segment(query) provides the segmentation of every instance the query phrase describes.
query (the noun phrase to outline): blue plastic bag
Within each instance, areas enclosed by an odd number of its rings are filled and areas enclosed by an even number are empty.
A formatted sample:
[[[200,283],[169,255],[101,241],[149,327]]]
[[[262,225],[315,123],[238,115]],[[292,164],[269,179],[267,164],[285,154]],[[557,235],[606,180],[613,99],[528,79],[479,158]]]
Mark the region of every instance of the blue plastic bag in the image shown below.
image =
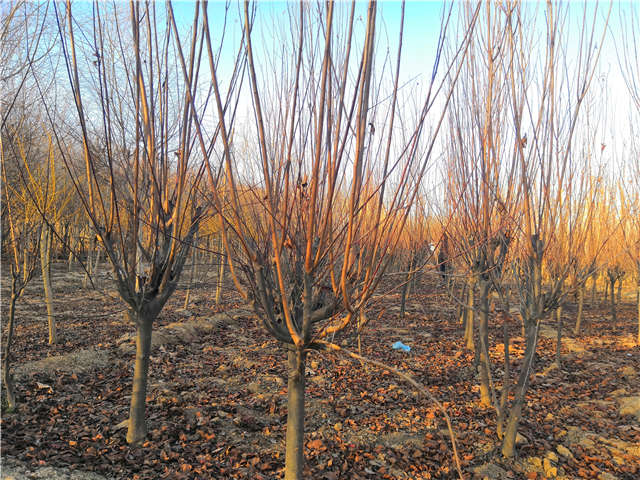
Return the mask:
[[[411,347],[402,343],[401,341],[396,341],[392,346],[393,349],[398,350],[402,350],[406,352],[409,352],[411,349]]]

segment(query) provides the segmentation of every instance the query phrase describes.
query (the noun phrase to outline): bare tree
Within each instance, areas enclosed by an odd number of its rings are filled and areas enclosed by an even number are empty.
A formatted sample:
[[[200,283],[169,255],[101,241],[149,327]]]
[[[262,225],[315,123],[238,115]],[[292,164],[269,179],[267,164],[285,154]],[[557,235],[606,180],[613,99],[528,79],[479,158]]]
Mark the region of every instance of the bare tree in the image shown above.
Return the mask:
[[[40,246],[41,270],[45,295],[50,345],[56,342],[56,329],[50,273],[53,230],[71,196],[63,181],[57,180],[56,150],[38,109],[38,94],[33,79],[34,71],[56,72],[49,58],[55,44],[55,37],[51,28],[50,4],[34,4],[22,1],[4,2],[0,7],[2,21],[0,35],[0,83],[2,90],[0,131],[3,138],[3,182],[7,190],[4,194],[13,196],[3,204],[3,219],[9,219],[3,234],[3,244],[6,238],[11,243],[20,242],[21,233],[16,235],[15,231],[37,231],[43,240],[36,243]],[[23,272],[21,285],[15,285],[18,298],[32,273],[31,268],[32,263],[30,233],[24,239],[27,244],[12,245],[10,249],[14,254],[18,251],[22,256],[22,266],[16,270]]]
[[[607,240],[601,260],[605,277],[605,290],[608,294],[611,322],[615,329],[617,322],[617,308],[620,298],[616,299],[616,285],[621,285],[624,277],[627,272],[625,267],[628,263],[628,252],[626,248],[625,235],[629,230],[625,231],[625,201],[616,190],[615,186],[617,182],[611,178],[605,187],[606,195],[602,199],[603,209],[605,215],[598,218],[602,234]],[[605,293],[605,303],[607,298],[607,293]]]
[[[640,59],[640,14],[636,4],[629,4],[626,9],[620,9],[620,22],[622,37],[621,45],[616,45],[620,68],[628,90],[632,98],[634,110],[629,120],[631,141],[626,164],[626,178],[631,180],[623,181],[623,205],[626,215],[623,223],[626,250],[629,258],[635,266],[636,286],[636,295],[638,322],[637,343],[640,344],[640,201],[639,197],[640,187],[640,167],[638,138],[635,126],[640,115]]]
[[[606,185],[603,183],[606,145],[600,141],[602,137],[602,131],[606,125],[607,95],[605,90],[607,86],[603,84],[599,90],[594,87],[591,91],[591,96],[598,99],[594,102],[587,102],[585,106],[580,137],[576,144],[579,154],[583,160],[585,175],[581,180],[585,182],[583,186],[589,207],[575,228],[584,229],[583,234],[584,242],[578,245],[576,250],[569,252],[574,255],[571,261],[571,288],[577,297],[578,308],[575,325],[573,331],[574,335],[578,335],[583,317],[587,281],[592,278],[592,288],[595,289],[596,279],[599,273],[598,260],[602,258],[602,249],[609,233],[598,219],[604,219],[604,211],[607,207],[607,196]],[[565,258],[560,257],[557,261],[564,262]]]
[[[400,313],[402,317],[405,315],[406,303],[411,292],[416,288],[418,277],[429,267],[433,268],[435,250],[433,226],[429,218],[428,199],[424,191],[415,199],[411,214],[404,229],[400,244],[395,252],[396,259],[394,263],[400,262],[395,268],[401,270],[393,273],[395,275],[404,275],[404,280],[394,283],[394,289],[401,285],[400,304]]]
[[[456,221],[449,223],[449,237],[465,262],[467,280],[466,293],[466,299],[465,334],[468,348],[473,348],[473,317],[477,314],[479,348],[476,352],[480,377],[480,403],[485,406],[494,406],[500,410],[493,388],[489,355],[489,297],[493,281],[500,278],[508,248],[517,202],[518,189],[512,177],[516,170],[517,157],[509,147],[512,143],[512,135],[508,128],[508,84],[504,73],[508,62],[507,39],[508,20],[497,3],[485,2],[480,20],[463,69],[463,81],[457,83],[449,111],[450,139],[447,159],[448,201]],[[471,21],[473,12],[470,6],[465,7],[465,21]],[[473,299],[477,290],[477,302]]]
[[[629,169],[632,173],[627,178],[631,179],[629,182],[623,183],[624,186],[621,192],[621,206],[623,214],[621,221],[624,244],[624,249],[627,257],[635,267],[636,291],[636,298],[638,322],[637,343],[640,344],[640,184],[638,179],[640,178],[640,163],[638,160],[638,152],[636,151],[629,156],[630,159],[635,159],[635,166],[632,162]]]
[[[533,365],[540,323],[545,316],[557,308],[561,297],[565,294],[564,281],[570,272],[569,261],[564,262],[564,268],[548,282],[544,282],[543,265],[550,252],[556,231],[567,209],[572,207],[573,194],[585,173],[580,171],[572,143],[582,103],[592,82],[600,50],[594,48],[595,44],[602,45],[602,37],[596,37],[596,18],[598,6],[584,7],[582,28],[578,33],[578,43],[571,42],[581,60],[569,74],[567,55],[569,28],[563,28],[567,18],[568,7],[555,2],[548,2],[545,11],[546,40],[543,60],[540,65],[533,64],[530,54],[535,24],[530,24],[521,5],[509,5],[508,13],[509,59],[508,80],[511,86],[510,101],[515,137],[514,147],[519,163],[519,183],[522,190],[522,228],[517,238],[514,272],[525,331],[525,357],[506,425],[502,448],[503,456],[510,457],[514,455],[516,434]],[[577,232],[570,224],[565,238],[574,246],[581,242]]]
[[[23,294],[26,287],[37,271],[37,266],[40,232],[44,223],[43,216],[34,214],[33,208],[24,185],[19,178],[7,176],[8,165],[19,161],[26,162],[24,155],[24,149],[19,148],[16,136],[20,134],[19,130],[11,132],[5,123],[1,131],[0,140],[0,156],[2,172],[2,190],[4,194],[2,201],[4,206],[3,219],[7,222],[8,232],[8,239],[6,243],[11,279],[11,291],[9,301],[8,316],[2,360],[2,378],[6,391],[6,398],[8,409],[13,410],[16,404],[16,398],[13,377],[11,371],[13,359],[12,349],[16,322],[16,304]],[[48,182],[48,178],[43,180],[43,186]],[[9,160],[13,156],[13,163]]]
[[[437,63],[427,94],[409,131],[401,138],[396,132],[400,110],[399,70],[403,29],[401,24],[395,65],[379,79],[376,75],[376,2],[369,2],[361,41],[355,23],[358,6],[335,3],[301,5],[290,8],[290,40],[283,41],[282,63],[273,67],[274,76],[262,77],[258,54],[252,35],[255,11],[247,1],[244,8],[246,47],[251,95],[255,116],[255,144],[259,152],[252,158],[260,167],[241,162],[231,140],[232,131],[226,123],[218,90],[219,79],[215,63],[210,62],[218,113],[218,127],[223,141],[229,211],[224,216],[222,235],[231,277],[242,296],[253,303],[254,309],[264,328],[288,348],[288,408],[285,479],[302,479],[303,464],[305,365],[309,350],[340,350],[327,340],[359,320],[380,281],[400,237],[443,118],[442,110],[434,111],[434,98],[440,87],[436,81]],[[444,76],[458,76],[456,67],[468,40],[466,35],[457,54],[445,69]],[[222,211],[220,191],[212,190],[217,211]],[[432,132],[426,133],[425,118],[434,113]],[[376,85],[389,85],[389,90],[381,91]],[[437,46],[440,52],[445,27]],[[405,130],[411,119],[403,118]],[[446,106],[450,90],[441,103]]]
[[[53,49],[55,44],[54,38],[50,33],[49,24],[51,17],[49,13],[51,5],[48,3],[38,4],[21,0],[12,0],[0,4],[0,83],[3,93],[0,103],[0,128],[4,128],[9,120],[15,107],[20,106],[28,107],[38,96],[32,95],[33,83],[31,79],[33,70],[40,67]]]
[[[67,2],[65,12],[56,4],[60,40],[68,71],[69,82],[75,101],[84,169],[81,174],[67,152],[63,158],[96,235],[113,269],[118,292],[128,307],[127,316],[136,327],[136,355],[127,440],[130,444],[140,445],[146,436],[145,405],[153,323],[177,286],[194,237],[206,212],[200,191],[203,176],[213,168],[208,161],[207,149],[201,154],[194,153],[196,105],[206,105],[207,95],[200,97],[198,86],[204,41],[199,6],[195,8],[189,41],[182,42],[183,32],[172,29],[173,15],[171,4],[160,5],[130,2],[127,23],[118,5],[108,6],[95,2],[92,7],[92,26],[82,33],[83,42],[77,42],[76,24],[71,2]],[[174,56],[188,48],[185,73],[175,76]],[[91,69],[92,84],[87,78],[87,68]],[[228,82],[230,95],[234,82]],[[61,146],[66,140],[57,136]],[[212,146],[216,140],[215,134],[210,140]]]

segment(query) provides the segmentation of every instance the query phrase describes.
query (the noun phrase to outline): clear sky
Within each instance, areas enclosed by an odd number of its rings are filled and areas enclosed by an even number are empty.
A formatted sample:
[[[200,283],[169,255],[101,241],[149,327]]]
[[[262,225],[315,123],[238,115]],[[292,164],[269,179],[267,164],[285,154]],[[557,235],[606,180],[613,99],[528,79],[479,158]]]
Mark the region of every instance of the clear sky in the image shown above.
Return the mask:
[[[629,1],[625,2],[614,1],[609,24],[609,30],[602,45],[596,45],[601,52],[600,64],[592,91],[590,112],[601,114],[601,142],[611,147],[605,150],[603,155],[619,155],[624,149],[625,136],[619,132],[628,130],[629,116],[632,111],[628,94],[619,68],[616,47],[621,48],[620,29],[621,22],[629,18],[631,9],[638,9],[640,4]],[[400,83],[407,91],[418,92],[426,85],[431,74],[445,2],[408,1],[406,5],[403,50]],[[212,0],[209,4],[209,17],[213,35],[213,43],[217,44],[221,34],[227,8],[225,43],[219,68],[219,74],[223,82],[231,71],[240,41],[243,23],[243,2],[233,1],[229,3]],[[274,35],[274,30],[286,31],[289,24],[289,10],[297,11],[298,2],[281,2],[260,1],[256,3],[257,13],[253,37],[254,43],[263,55],[256,58],[258,62],[265,61],[268,56],[274,57],[278,35]],[[401,2],[397,1],[382,1],[378,3],[377,43],[377,64],[380,69],[386,60],[394,64],[400,23]],[[570,12],[567,22],[567,58],[575,63],[579,30],[583,22],[582,14],[584,2],[567,2]],[[534,49],[531,53],[533,59],[542,56],[544,47],[545,2],[530,1],[524,3],[525,9],[538,12],[539,50]],[[192,24],[195,4],[190,1],[173,1],[173,7],[178,23],[185,31]],[[357,5],[356,24],[356,45],[361,45],[367,5],[366,1],[358,1]],[[609,3],[588,1],[587,5],[590,13],[597,4],[599,11],[595,29],[601,33]],[[453,3],[450,35],[456,38],[460,21],[459,9],[467,4],[459,1]],[[241,95],[240,117],[248,120],[252,114],[250,95]],[[340,2],[336,4],[338,12],[346,12],[350,7],[351,2]],[[91,4],[78,1],[73,4],[79,11],[91,9]],[[128,4],[122,3],[120,7],[128,11]],[[271,58],[271,62],[278,62],[279,58]]]
[[[406,3],[403,50],[403,60],[401,71],[405,72],[407,78],[413,78],[421,74],[430,75],[439,34],[444,3],[440,1],[410,1]],[[390,55],[395,59],[401,16],[401,1],[381,1],[378,5],[378,15],[377,34],[381,56],[390,50]],[[257,18],[254,39],[268,39],[275,24],[282,28],[288,21],[288,9],[297,9],[298,2],[268,1],[258,1],[257,6]],[[233,2],[229,5],[221,1],[211,1],[209,5],[209,21],[218,27],[213,30],[218,34],[228,5],[227,34],[236,40],[240,38],[243,19],[243,2]],[[191,25],[193,19],[194,3],[190,1],[178,1],[173,4],[176,17],[183,25]],[[356,25],[363,25],[366,18],[367,1],[357,1]],[[342,1],[337,4],[343,11],[350,8],[351,2]],[[457,17],[455,3],[451,26],[455,27]],[[238,45],[237,41],[229,42]],[[234,55],[231,50],[228,55]]]
[[[410,1],[406,3],[403,49],[401,71],[407,80],[425,75],[430,76],[439,35],[444,2],[438,1]],[[383,1],[378,4],[378,21],[376,34],[379,48],[378,54],[381,59],[388,53],[394,63],[396,54],[401,15],[401,1]],[[288,25],[288,11],[292,9],[297,10],[298,2],[268,1],[260,1],[256,3],[257,9],[256,23],[253,38],[256,43],[268,41],[273,35],[274,26],[281,28]],[[238,45],[241,34],[243,18],[243,2],[234,2],[228,5],[221,1],[211,1],[209,5],[209,17],[215,35],[219,35],[221,30],[226,8],[228,7],[227,22],[227,39],[234,39],[226,44],[230,47]],[[190,1],[179,1],[173,3],[176,19],[185,26],[191,26],[193,18],[194,3]],[[367,10],[367,1],[357,1],[356,26],[364,27]],[[345,11],[350,8],[351,2],[338,2],[339,9]],[[226,54],[231,60],[235,53],[234,48],[226,48]],[[457,15],[454,11],[451,26],[455,27]]]
[[[406,5],[403,50],[403,60],[401,70],[406,80],[430,75],[440,28],[443,9],[445,2],[439,1],[408,1]],[[397,1],[381,1],[378,5],[378,17],[377,34],[379,49],[378,55],[382,57],[389,51],[391,57],[395,58],[400,21],[401,2]],[[257,18],[254,36],[254,42],[267,39],[271,36],[274,25],[281,28],[288,23],[288,10],[297,8],[298,2],[268,1],[257,1]],[[243,2],[226,3],[221,1],[210,1],[209,6],[209,17],[212,24],[214,34],[219,34],[226,6],[228,7],[227,30],[228,45],[237,46],[241,33],[243,18],[242,12]],[[618,69],[618,62],[613,37],[619,33],[620,19],[628,16],[629,9],[633,8],[633,2],[628,1],[620,2],[615,1],[613,5],[608,34],[602,47],[601,69],[605,75]],[[569,55],[577,40],[578,29],[582,23],[582,9],[584,2],[568,2],[570,15],[568,21],[570,29]],[[178,1],[173,3],[176,16],[181,24],[190,25],[193,19],[194,3],[190,1]],[[610,2],[587,1],[591,13],[597,4],[599,10],[597,28],[600,32]],[[459,19],[458,11],[463,3],[458,1],[453,3],[453,10],[450,33],[456,34]],[[544,2],[530,1],[524,3],[528,10],[538,10],[540,16],[544,18]],[[363,24],[366,14],[366,1],[358,1],[357,23]],[[350,2],[338,2],[342,9],[350,8]],[[610,80],[615,82],[621,76],[616,72]],[[231,47],[227,52],[230,58],[235,54]],[[613,91],[619,91],[617,85]]]

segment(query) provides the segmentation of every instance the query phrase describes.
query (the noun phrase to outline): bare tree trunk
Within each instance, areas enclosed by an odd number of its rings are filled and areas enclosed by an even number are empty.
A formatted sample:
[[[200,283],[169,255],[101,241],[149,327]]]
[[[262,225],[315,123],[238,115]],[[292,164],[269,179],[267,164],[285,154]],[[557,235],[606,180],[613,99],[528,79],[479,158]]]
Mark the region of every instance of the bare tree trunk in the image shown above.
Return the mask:
[[[609,283],[610,287],[610,293],[611,319],[612,323],[613,321],[614,326],[617,321],[616,308],[615,294],[614,292],[615,280],[616,279],[612,278]]]
[[[64,225],[64,229],[62,238],[62,242],[59,259],[64,259],[66,255],[68,255],[70,248],[70,230],[71,226],[67,221]]]
[[[407,269],[405,281],[402,289],[400,310],[401,318],[404,318],[406,306],[406,299],[408,295],[409,285],[411,279],[412,259],[410,258],[407,264]]]
[[[491,394],[489,380],[490,361],[488,347],[488,325],[489,303],[488,299],[490,284],[488,280],[480,277],[479,286],[479,321],[478,326],[480,346],[479,361],[480,389],[480,405],[487,407],[491,406]]]
[[[285,480],[301,480],[303,476],[304,454],[304,414],[305,376],[305,360],[306,354],[303,350],[292,348],[288,352],[288,407],[286,438],[285,473]]]
[[[366,317],[363,311],[361,310],[358,315],[358,319],[356,324],[357,340],[358,354],[362,356],[361,339],[361,334],[362,330],[367,323]],[[361,361],[361,364],[364,369],[367,374],[368,372],[368,366],[365,362]]]
[[[515,453],[517,431],[522,415],[522,409],[524,402],[526,391],[528,387],[530,373],[532,371],[538,336],[539,322],[532,326],[530,321],[526,337],[525,352],[525,358],[516,389],[514,403],[510,409],[509,416],[502,445],[502,453],[504,457],[509,458],[513,457]]]
[[[474,338],[473,332],[474,314],[474,282],[472,278],[469,278],[467,285],[467,298],[465,332],[466,347],[472,351],[475,351]]]
[[[461,325],[466,326],[467,310],[464,304],[466,298],[467,292],[467,283],[463,282],[460,290],[459,303],[458,307],[457,316]]]
[[[100,246],[100,243],[96,242],[96,254],[95,259],[92,265],[92,268],[91,273],[92,277],[95,277],[98,271],[102,250]]]
[[[561,356],[562,334],[563,324],[562,311],[563,309],[561,305],[555,311],[557,323],[557,333],[556,356],[556,364],[560,369],[561,365]]]
[[[591,297],[591,304],[594,305],[596,304],[597,282],[597,277],[598,275],[596,271],[592,276]]]
[[[68,268],[68,272],[71,272],[72,268],[73,261],[74,255],[74,251],[76,247],[76,241],[72,231],[71,233],[70,231],[68,243],[69,242],[68,260],[67,258]]]
[[[411,296],[411,293],[415,291],[417,284],[418,279],[419,281],[419,275],[422,271],[422,269],[416,271],[416,266],[421,263],[421,258],[416,251],[413,256],[413,261],[412,270],[414,270],[411,275],[411,279],[408,290],[407,297]]]
[[[640,345],[640,271],[639,273],[636,297],[637,309],[638,325],[637,344]]]
[[[192,262],[189,280],[184,303],[183,307],[185,310],[188,306],[190,298],[190,294],[195,275],[196,269],[196,255],[197,247],[196,249],[197,241],[197,235],[198,234],[194,235],[192,250]]]
[[[16,402],[15,392],[11,370],[11,350],[14,332],[15,314],[15,305],[18,298],[16,284],[18,280],[15,276],[12,280],[11,294],[8,315],[8,327],[6,343],[4,348],[3,369],[3,380],[6,390],[6,397],[8,409],[10,412],[15,408]]]
[[[219,244],[219,248],[220,252],[218,256],[219,261],[217,282],[215,299],[216,305],[220,305],[222,298],[222,293],[224,281],[226,256],[225,256],[222,236],[221,234]]]
[[[575,327],[574,330],[574,335],[578,335],[580,328],[583,315],[584,300],[585,292],[585,287],[583,283],[578,289],[578,309]]]
[[[95,246],[95,237],[89,241],[89,245],[87,247],[85,271],[85,274],[83,278],[82,288],[84,289],[88,288],[89,282],[89,277],[93,275],[92,260],[93,250]]]
[[[208,254],[208,259],[209,265],[214,265],[216,260],[219,258],[219,255],[212,251],[211,242],[211,240],[212,234],[208,234],[206,238],[206,251]]]
[[[497,434],[499,439],[502,439],[504,435],[504,423],[506,412],[506,404],[508,399],[510,380],[510,362],[509,347],[510,339],[507,318],[505,315],[503,323],[503,334],[504,356],[504,370],[503,383],[500,401],[500,408],[498,409],[497,426]],[[508,299],[507,301],[507,314],[508,312]]]
[[[622,293],[623,279],[621,276],[618,281],[617,294],[617,303],[621,303],[622,297]]]
[[[636,297],[637,311],[638,328],[637,337],[637,344],[640,345],[640,261],[637,261],[636,265],[637,275]]]
[[[45,223],[42,227],[40,245],[40,251],[41,267],[47,313],[49,344],[52,345],[56,343],[57,337],[56,325],[53,307],[53,300],[51,280],[51,268],[52,254],[51,250],[52,236],[52,229]]]
[[[131,398],[128,430],[126,439],[129,444],[137,446],[143,443],[147,433],[145,409],[146,411],[146,396],[148,377],[152,335],[152,328],[154,317],[150,315],[145,317],[144,315],[129,311],[128,316],[136,323],[136,354],[134,370],[133,386]]]
[[[28,280],[28,275],[29,255],[29,249],[25,248],[23,252],[23,265],[22,269],[23,273],[23,284],[26,284]]]

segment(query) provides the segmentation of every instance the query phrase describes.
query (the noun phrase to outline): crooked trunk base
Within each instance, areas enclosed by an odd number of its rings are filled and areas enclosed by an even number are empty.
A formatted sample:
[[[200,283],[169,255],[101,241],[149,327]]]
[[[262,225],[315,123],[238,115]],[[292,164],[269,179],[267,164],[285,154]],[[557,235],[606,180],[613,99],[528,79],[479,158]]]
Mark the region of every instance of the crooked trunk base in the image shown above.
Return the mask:
[[[512,408],[504,434],[502,446],[502,453],[505,458],[512,458],[515,454],[516,445],[517,429],[521,418],[522,404],[517,404]]]
[[[502,453],[505,458],[510,458],[514,456],[516,445],[517,430],[522,417],[522,411],[529,383],[529,377],[533,370],[534,359],[538,340],[539,321],[535,325],[531,324],[526,328],[527,332],[526,339],[524,364],[520,373],[516,389],[514,401],[510,409],[502,443]]]

